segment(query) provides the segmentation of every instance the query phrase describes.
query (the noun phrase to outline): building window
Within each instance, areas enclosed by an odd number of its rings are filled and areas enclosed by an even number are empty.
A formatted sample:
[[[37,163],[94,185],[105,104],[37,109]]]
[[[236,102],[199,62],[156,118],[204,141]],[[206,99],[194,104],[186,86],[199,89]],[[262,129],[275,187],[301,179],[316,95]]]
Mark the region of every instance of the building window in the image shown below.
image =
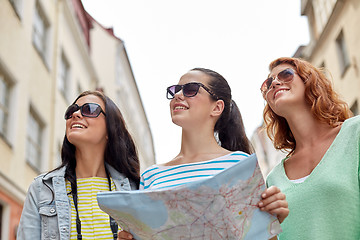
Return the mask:
[[[9,0],[15,11],[19,18],[21,18],[22,12],[23,0]]]
[[[324,61],[322,62],[321,63],[319,67],[320,68],[322,69],[325,68],[325,62]]]
[[[320,65],[319,68],[321,71],[326,77],[326,78],[331,79],[331,76],[327,68],[326,67],[324,60]]]
[[[0,73],[0,133],[2,136],[6,138],[7,136],[9,113],[9,101],[10,85],[8,81],[6,81],[5,77]]]
[[[81,94],[83,92],[82,89],[81,85],[78,83],[77,86],[77,96]]]
[[[307,14],[309,25],[310,34],[311,42],[318,39],[320,34],[317,28],[315,16],[314,11],[314,7],[312,6]]]
[[[1,240],[3,231],[3,222],[2,222],[4,210],[3,212],[3,206],[0,202],[0,240]]]
[[[69,89],[69,85],[70,79],[69,81],[70,73],[70,66],[64,53],[62,53],[61,56],[59,68],[58,87],[59,90],[65,98],[66,100],[68,96],[67,93]]]
[[[315,0],[313,3],[314,13],[315,11],[315,16],[317,17],[316,21],[317,29],[319,32],[322,32],[328,21],[331,14],[332,14],[336,1],[337,0]]]
[[[122,45],[118,45],[116,52],[116,56],[115,71],[115,83],[117,86],[121,86],[123,84],[126,77],[124,68],[125,64],[124,64],[122,59],[124,48]]]
[[[121,104],[119,104],[123,102],[122,98],[122,94],[120,90],[117,90],[116,93],[116,98],[115,102],[117,106],[117,107],[121,108]],[[122,113],[126,110],[122,109],[121,109]]]
[[[336,40],[336,43],[338,55],[340,68],[341,74],[343,76],[345,72],[350,65],[350,61],[349,56],[347,50],[346,44],[344,36],[343,31],[341,31]]]
[[[352,105],[350,109],[354,115],[354,116],[359,115],[359,110],[358,103],[357,99]]]
[[[58,150],[56,156],[57,154],[55,161],[55,163],[54,163],[56,167],[61,165],[62,161],[61,156],[62,147],[62,143],[60,141],[58,145]]]
[[[28,121],[27,132],[26,156],[26,160],[30,165],[32,167],[36,170],[40,172],[41,166],[41,157],[42,153],[41,148],[42,144],[42,140],[43,124],[41,123],[39,119],[36,115],[33,110],[30,110]]]
[[[41,56],[43,60],[47,63],[48,40],[49,24],[45,16],[44,12],[41,8],[38,2],[37,1],[36,6],[34,12],[33,33],[32,37],[33,43],[35,47]]]

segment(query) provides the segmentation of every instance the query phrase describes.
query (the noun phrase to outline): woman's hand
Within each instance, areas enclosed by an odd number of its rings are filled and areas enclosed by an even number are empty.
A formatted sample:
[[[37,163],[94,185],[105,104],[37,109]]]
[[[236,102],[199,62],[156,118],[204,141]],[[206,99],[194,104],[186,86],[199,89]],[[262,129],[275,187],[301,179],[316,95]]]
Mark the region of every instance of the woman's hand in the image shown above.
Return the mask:
[[[261,194],[262,200],[258,203],[258,207],[259,207],[261,211],[265,211],[271,214],[275,214],[277,217],[280,223],[282,223],[289,213],[288,205],[285,194],[281,192],[279,188],[275,186],[272,186],[267,189]]]
[[[118,240],[126,240],[133,239],[132,233],[131,235],[129,232],[123,231],[119,231],[118,236]]]

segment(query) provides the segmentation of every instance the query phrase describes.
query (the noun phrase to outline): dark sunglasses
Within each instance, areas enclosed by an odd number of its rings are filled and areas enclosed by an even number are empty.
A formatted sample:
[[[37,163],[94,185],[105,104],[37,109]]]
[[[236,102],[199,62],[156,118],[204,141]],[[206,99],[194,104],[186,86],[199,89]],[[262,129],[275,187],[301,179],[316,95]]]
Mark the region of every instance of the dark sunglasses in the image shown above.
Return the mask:
[[[65,120],[72,118],[73,113],[79,110],[79,108],[82,115],[82,116],[86,117],[95,118],[97,117],[102,113],[106,116],[105,112],[102,109],[99,104],[93,103],[86,103],[81,106],[76,105],[78,104],[73,104],[68,107],[65,113],[65,117],[64,115]]]
[[[200,88],[201,87],[205,89],[211,96],[217,100],[218,99],[219,99],[214,92],[203,84],[201,83],[195,82],[191,82],[183,85],[173,85],[167,88],[167,99],[173,99],[175,96],[175,94],[182,90],[185,97],[194,97],[198,92]]]
[[[287,68],[280,72],[274,77],[270,77],[263,82],[260,89],[264,97],[266,95],[269,90],[271,86],[273,81],[276,79],[281,82],[284,83],[288,83],[292,81],[294,77],[295,71],[291,68]]]

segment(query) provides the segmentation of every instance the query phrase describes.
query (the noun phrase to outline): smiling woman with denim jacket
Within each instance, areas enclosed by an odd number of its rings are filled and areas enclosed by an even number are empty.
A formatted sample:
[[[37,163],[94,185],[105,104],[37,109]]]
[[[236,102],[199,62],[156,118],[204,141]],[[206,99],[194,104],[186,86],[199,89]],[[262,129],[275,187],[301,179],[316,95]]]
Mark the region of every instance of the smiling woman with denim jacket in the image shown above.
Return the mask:
[[[62,148],[62,165],[56,169],[37,177],[30,186],[25,201],[17,235],[18,239],[58,239],[62,240],[75,239],[116,239],[118,228],[114,220],[99,209],[96,202],[96,192],[112,190],[117,191],[135,189],[139,184],[139,162],[134,143],[127,129],[120,111],[116,106],[113,101],[100,92],[92,92],[88,91],[81,94],[67,110],[65,114],[66,124],[66,132]]]

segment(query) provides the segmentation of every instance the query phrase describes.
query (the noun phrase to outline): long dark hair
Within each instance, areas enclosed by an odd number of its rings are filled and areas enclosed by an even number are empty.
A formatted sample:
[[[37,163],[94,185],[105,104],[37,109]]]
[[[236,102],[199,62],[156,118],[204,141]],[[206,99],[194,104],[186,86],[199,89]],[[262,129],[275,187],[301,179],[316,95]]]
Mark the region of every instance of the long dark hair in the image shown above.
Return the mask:
[[[216,123],[214,129],[214,133],[218,135],[219,143],[220,146],[230,151],[242,151],[248,153],[253,153],[252,148],[250,142],[247,137],[245,131],[241,114],[239,109],[236,104],[232,99],[231,90],[226,80],[223,76],[216,72],[212,70],[203,68],[195,68],[190,71],[200,71],[209,76],[210,77],[209,86],[208,86],[215,94],[219,99],[224,101],[224,109],[220,117]],[[218,100],[215,97],[211,96],[214,100]]]
[[[128,179],[136,184],[136,186],[139,186],[140,176],[140,166],[136,148],[133,140],[127,129],[124,119],[119,109],[112,100],[101,92],[97,91],[85,91],[78,96],[73,103],[73,104],[80,98],[89,95],[93,95],[99,97],[105,103],[107,136],[108,140],[105,148],[104,157],[104,161],[115,169],[120,173],[124,174]],[[61,151],[62,164],[57,168],[52,171],[65,167],[66,167],[65,173],[65,177],[72,185],[76,184],[76,176],[75,169],[76,167],[75,146],[68,141],[66,134],[65,134]]]

